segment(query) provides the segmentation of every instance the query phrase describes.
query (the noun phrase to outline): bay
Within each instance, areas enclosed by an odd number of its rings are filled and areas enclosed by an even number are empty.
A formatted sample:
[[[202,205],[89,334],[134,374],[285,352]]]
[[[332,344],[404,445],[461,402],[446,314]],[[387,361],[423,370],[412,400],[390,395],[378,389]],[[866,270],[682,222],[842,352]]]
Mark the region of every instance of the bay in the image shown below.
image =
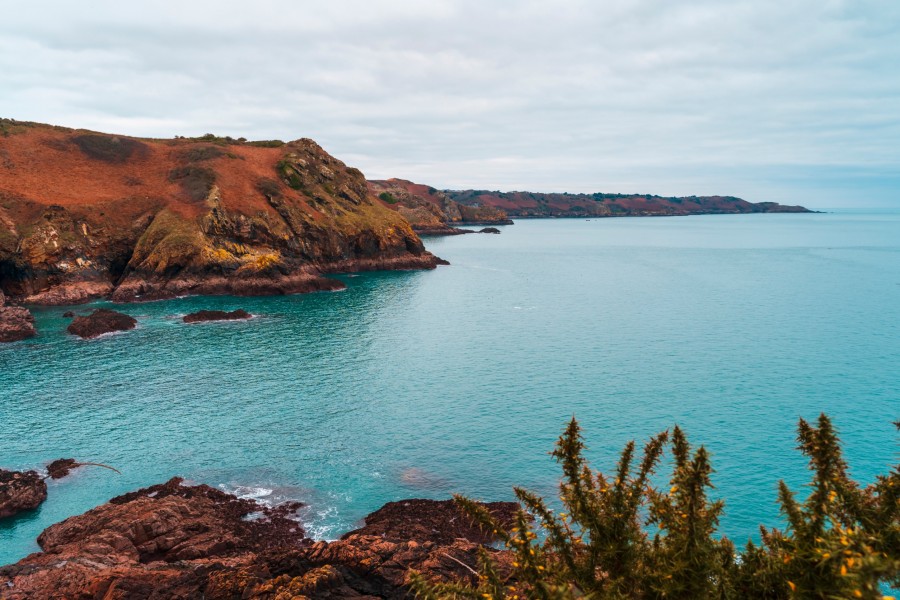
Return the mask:
[[[123,473],[88,467],[49,485],[49,500],[37,511],[0,522],[0,565],[37,550],[35,538],[45,527],[127,491],[179,476],[271,502],[297,498],[307,503],[302,516],[312,536],[335,539],[387,501],[413,497],[445,498],[455,491],[490,500],[511,499],[513,484],[554,496],[559,470],[547,453],[572,414],[582,423],[593,467],[611,470],[622,445],[678,424],[713,453],[715,494],[727,500],[720,531],[740,543],[757,534],[758,524],[779,525],[776,481],[801,489],[809,474],[795,443],[796,420],[829,413],[841,433],[853,477],[867,483],[898,460],[894,421],[900,414],[900,212],[837,211],[830,213],[599,219],[520,220],[497,235],[485,234],[426,239],[427,248],[453,264],[433,271],[342,275],[349,288],[342,292],[266,298],[198,297],[115,307],[138,318],[138,330],[88,342],[66,335],[65,308],[35,308],[39,338],[0,347],[0,467],[37,468],[59,456],[108,463]],[[248,322],[183,325],[181,315],[202,309],[246,309],[258,317]]]

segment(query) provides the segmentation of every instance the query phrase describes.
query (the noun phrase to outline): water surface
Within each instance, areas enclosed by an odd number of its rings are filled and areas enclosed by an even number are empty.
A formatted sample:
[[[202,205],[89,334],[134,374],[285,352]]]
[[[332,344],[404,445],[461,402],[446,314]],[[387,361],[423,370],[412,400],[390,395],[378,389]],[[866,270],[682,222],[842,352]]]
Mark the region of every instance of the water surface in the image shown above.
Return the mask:
[[[547,453],[573,413],[582,422],[594,467],[611,469],[622,445],[678,423],[712,452],[717,491],[727,502],[721,530],[742,544],[761,524],[778,525],[775,483],[782,477],[797,489],[807,480],[804,460],[795,450],[795,420],[828,412],[840,430],[854,475],[866,483],[896,460],[896,436],[891,424],[900,412],[900,213],[843,213],[806,215],[761,215],[519,221],[499,234],[426,239],[427,247],[453,264],[432,271],[346,275],[347,291],[272,298],[194,298],[119,307],[140,320],[136,331],[83,342],[65,334],[64,308],[35,309],[40,337],[0,348],[0,466],[35,469],[60,456],[112,464],[124,474],[86,468],[50,485],[48,501],[36,512],[0,523],[0,565],[38,549],[33,539],[48,525],[97,505],[115,495],[178,476],[271,501],[297,498],[310,504],[304,515],[312,534],[333,539],[387,501],[411,497],[444,498],[457,491],[486,499],[510,499],[513,484],[553,495],[559,471]],[[246,309],[260,317],[248,322],[183,325],[180,316],[201,309]]]

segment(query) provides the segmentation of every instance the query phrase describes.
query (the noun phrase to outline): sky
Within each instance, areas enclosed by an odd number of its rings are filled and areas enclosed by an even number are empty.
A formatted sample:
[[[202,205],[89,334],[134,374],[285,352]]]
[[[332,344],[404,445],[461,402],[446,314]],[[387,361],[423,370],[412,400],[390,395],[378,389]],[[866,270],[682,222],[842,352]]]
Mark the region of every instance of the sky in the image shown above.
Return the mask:
[[[682,0],[545,0],[541,2],[508,2],[501,0],[307,0],[90,2],[2,0],[0,26],[0,116],[136,136],[165,137],[211,133],[256,139],[313,138],[335,156],[374,179],[399,177],[446,189],[467,189],[725,195],[815,207],[900,207],[900,3],[895,0]]]

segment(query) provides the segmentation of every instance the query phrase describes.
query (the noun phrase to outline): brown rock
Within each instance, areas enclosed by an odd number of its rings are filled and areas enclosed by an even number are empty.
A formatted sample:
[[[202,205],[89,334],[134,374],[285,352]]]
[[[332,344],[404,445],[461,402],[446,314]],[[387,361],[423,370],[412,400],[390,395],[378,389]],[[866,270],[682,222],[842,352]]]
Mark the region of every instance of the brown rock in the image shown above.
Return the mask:
[[[494,227],[485,227],[478,232],[480,233],[499,234],[500,230]]]
[[[428,541],[441,544],[450,544],[459,538],[478,543],[489,543],[495,539],[493,532],[485,532],[465,514],[461,512],[456,503],[451,500],[440,501],[421,499],[410,499],[385,504],[382,508],[366,517],[364,527],[347,534],[342,539],[352,536],[371,535],[393,540],[413,540],[421,542]],[[512,527],[519,506],[513,502],[496,502],[484,504],[498,522],[505,527]]]
[[[71,470],[81,465],[74,459],[68,458],[62,458],[54,461],[47,465],[47,471],[49,476],[53,479],[59,479],[68,475]]]
[[[216,321],[231,320],[244,320],[252,318],[252,315],[243,309],[239,309],[229,312],[218,310],[202,310],[187,315],[182,318],[185,323],[190,323]]]
[[[115,498],[107,504],[47,528],[38,539],[43,552],[30,555],[14,565],[0,568],[0,588],[9,600],[64,598],[142,599],[183,598],[278,600],[292,598],[331,599],[409,598],[410,571],[414,569],[433,581],[472,580],[481,543],[492,538],[471,525],[450,501],[414,500],[389,504],[366,519],[366,526],[332,543],[304,540],[301,526],[287,517],[297,504],[270,509],[249,500],[242,500],[204,485],[189,487],[177,479]],[[495,503],[487,505],[499,520],[509,523],[516,506],[509,503]],[[508,560],[508,553],[490,550],[503,566]]]
[[[98,309],[89,315],[76,317],[68,327],[67,331],[84,339],[94,338],[107,333],[130,330],[135,328],[137,321],[133,317],[108,309]]]
[[[0,518],[12,516],[20,512],[37,508],[47,498],[47,487],[42,477],[35,471],[29,471],[21,472],[4,470],[0,469]]]
[[[5,306],[0,306],[0,343],[18,341],[34,337],[37,333],[34,326],[34,316],[26,309],[21,307]]]

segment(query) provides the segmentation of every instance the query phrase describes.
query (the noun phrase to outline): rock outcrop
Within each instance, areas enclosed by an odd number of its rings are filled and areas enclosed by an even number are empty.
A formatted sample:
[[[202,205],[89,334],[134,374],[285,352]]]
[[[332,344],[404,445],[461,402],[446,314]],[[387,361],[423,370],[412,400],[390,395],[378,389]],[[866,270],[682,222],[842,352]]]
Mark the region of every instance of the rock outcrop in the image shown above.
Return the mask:
[[[217,321],[240,320],[252,319],[252,315],[243,309],[238,309],[230,312],[218,310],[203,310],[183,316],[183,322],[191,323]]]
[[[728,196],[711,196],[665,197],[647,194],[613,194],[605,193],[583,194],[519,192],[506,192],[479,190],[445,190],[442,195],[462,206],[473,208],[501,210],[515,217],[604,217],[627,216],[679,216],[695,214],[731,214],[779,212],[802,213],[813,212],[801,206],[787,206],[771,202],[752,203],[739,198]]]
[[[251,142],[207,135],[200,138],[164,140],[139,139],[0,119],[0,288],[16,299],[35,304],[76,304],[103,297],[118,301],[151,300],[189,294],[265,295],[340,289],[344,284],[324,275],[343,271],[434,268],[439,260],[428,252],[405,220],[370,193],[362,173],[333,158],[311,140]]]
[[[53,461],[47,465],[48,476],[52,479],[60,479],[65,477],[74,469],[82,465],[74,459],[70,458],[62,458]]]
[[[471,580],[479,548],[492,538],[476,528],[448,501],[413,500],[389,504],[366,519],[366,526],[334,542],[314,542],[304,537],[301,526],[290,518],[297,504],[268,508],[253,501],[239,499],[204,485],[189,487],[177,479],[113,499],[107,504],[47,528],[37,539],[43,551],[0,569],[0,588],[8,599],[78,598],[133,599],[166,598],[206,598],[212,600],[312,598],[408,598],[411,568],[435,581]],[[495,503],[486,505],[503,524],[511,525],[515,504]],[[503,563],[506,553],[497,553]]]
[[[76,317],[67,328],[67,332],[85,339],[94,338],[104,334],[130,330],[135,328],[137,321],[133,317],[112,310],[100,308],[88,315]]]
[[[18,472],[0,469],[0,519],[12,516],[21,512],[37,508],[47,498],[47,487],[42,477],[35,471]]]
[[[27,339],[36,335],[36,330],[34,326],[34,317],[27,309],[19,307],[7,306],[5,304],[6,299],[1,289],[0,291],[0,343],[12,342]]]
[[[451,225],[501,225],[512,224],[505,211],[491,207],[479,207],[462,205],[452,200],[442,192],[432,187],[400,179],[370,180],[368,184],[371,192],[377,195],[384,205],[400,213],[420,235],[456,235],[474,232]]]

